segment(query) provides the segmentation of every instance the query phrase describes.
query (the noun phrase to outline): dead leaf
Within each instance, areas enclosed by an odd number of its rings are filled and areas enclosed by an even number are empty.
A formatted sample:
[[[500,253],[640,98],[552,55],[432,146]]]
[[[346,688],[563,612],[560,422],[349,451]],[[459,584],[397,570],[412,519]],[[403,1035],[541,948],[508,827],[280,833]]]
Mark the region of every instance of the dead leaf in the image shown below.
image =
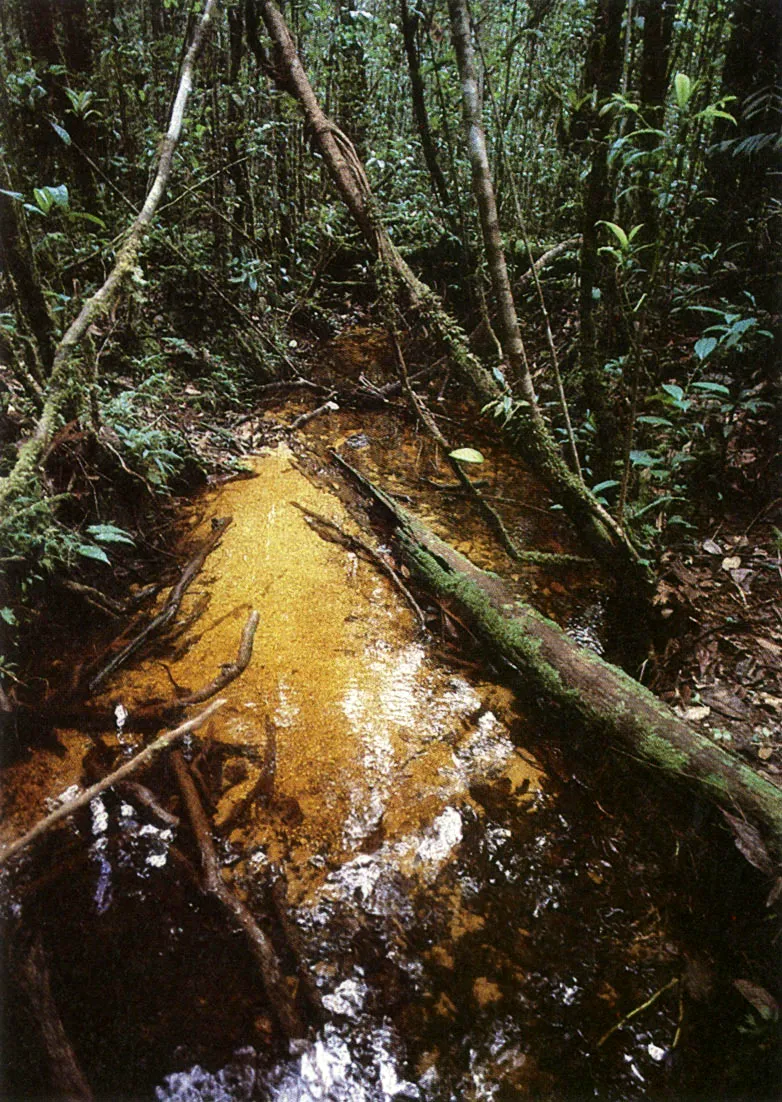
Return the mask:
[[[741,560],[739,556],[725,557],[721,562],[722,569],[728,572],[738,569],[741,565]]]
[[[764,1020],[771,1021],[776,1021],[779,1014],[779,1007],[776,1001],[766,989],[748,980],[740,979],[733,981],[733,985],[739,992],[757,1011]]]
[[[702,705],[685,708],[683,714],[683,718],[688,721],[691,722],[699,721],[706,718],[710,714],[711,710],[708,706]]]
[[[703,550],[710,554],[718,555],[722,554],[722,548],[714,540],[706,539],[702,545]]]
[[[722,809],[722,813],[729,825],[733,834],[735,844],[741,854],[755,867],[767,874],[773,874],[775,867],[767,851],[759,831],[749,823],[734,816]]]
[[[758,757],[764,761],[768,761],[772,757],[773,753],[773,748],[768,746],[763,746],[758,748]]]

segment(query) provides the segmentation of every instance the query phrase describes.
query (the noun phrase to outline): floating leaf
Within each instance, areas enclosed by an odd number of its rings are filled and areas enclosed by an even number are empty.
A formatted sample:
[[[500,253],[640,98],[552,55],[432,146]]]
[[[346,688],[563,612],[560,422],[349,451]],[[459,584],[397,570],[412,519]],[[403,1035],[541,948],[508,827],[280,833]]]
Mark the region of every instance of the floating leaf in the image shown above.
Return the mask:
[[[474,448],[464,447],[455,450],[449,453],[450,457],[460,462],[476,464],[480,464],[484,462],[484,456]]]

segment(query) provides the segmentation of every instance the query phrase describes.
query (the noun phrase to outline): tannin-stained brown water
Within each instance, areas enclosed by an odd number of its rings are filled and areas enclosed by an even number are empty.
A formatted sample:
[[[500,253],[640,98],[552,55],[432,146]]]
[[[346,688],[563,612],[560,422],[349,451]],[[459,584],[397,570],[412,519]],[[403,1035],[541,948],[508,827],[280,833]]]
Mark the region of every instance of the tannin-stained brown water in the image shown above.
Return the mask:
[[[201,608],[168,654],[137,663],[108,684],[103,700],[127,708],[207,683],[235,653],[243,624],[252,608],[262,616],[250,666],[224,693],[227,702],[197,739],[210,742],[220,762],[214,811],[226,879],[273,926],[272,885],[282,886],[289,942],[320,994],[326,1018],[308,1042],[287,1053],[272,1043],[273,1027],[257,976],[240,940],[183,877],[176,856],[182,830],[149,822],[142,807],[108,793],[93,802],[89,818],[76,824],[89,858],[37,904],[60,1012],[81,1065],[97,1096],[188,1100],[274,1099],[278,1102],[547,1098],[643,1098],[666,1093],[675,1072],[682,1003],[674,985],[601,1045],[610,1027],[680,975],[682,947],[666,916],[667,866],[673,856],[644,850],[622,821],[598,807],[583,784],[547,774],[534,750],[538,733],[503,682],[467,672],[438,658],[401,595],[371,563],[314,533],[299,505],[354,532],[356,526],[337,496],[305,476],[283,445],[253,459],[255,477],[210,494],[201,525],[228,514],[234,519],[187,598],[181,617]],[[85,739],[76,732],[61,732],[64,756],[40,751],[6,771],[2,842],[18,836],[79,779]],[[38,1093],[35,1050],[18,1041],[11,1055],[10,1093],[20,1098]],[[139,748],[132,736],[117,732],[128,754]],[[274,789],[258,787],[271,762]],[[10,887],[7,908],[20,907]],[[12,1008],[18,1027],[25,1010]]]

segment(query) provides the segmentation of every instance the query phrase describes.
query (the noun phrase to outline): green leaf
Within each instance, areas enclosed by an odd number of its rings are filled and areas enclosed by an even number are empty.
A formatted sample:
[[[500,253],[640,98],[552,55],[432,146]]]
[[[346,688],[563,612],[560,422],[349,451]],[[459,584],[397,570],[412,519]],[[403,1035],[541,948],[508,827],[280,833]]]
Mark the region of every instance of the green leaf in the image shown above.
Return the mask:
[[[102,562],[110,566],[111,564],[110,560],[104,551],[98,546],[90,544],[79,544],[76,548],[76,552],[83,557]]]
[[[21,201],[25,198],[22,193],[17,192],[5,189],[0,189],[0,193],[8,196],[16,200]]]
[[[695,344],[694,349],[696,356],[701,360],[705,360],[714,350],[717,347],[718,341],[715,337],[703,337]]]
[[[634,467],[642,467],[649,468],[654,466],[660,462],[659,458],[652,456],[648,451],[634,450],[630,450],[629,457]]]
[[[622,250],[626,250],[629,245],[629,239],[622,227],[610,221],[601,220],[597,223],[604,225],[611,230],[619,242]]]
[[[692,83],[689,77],[682,72],[678,72],[675,76],[674,81],[674,88],[677,104],[682,110],[686,107],[692,95]]]
[[[595,485],[592,489],[592,493],[598,493],[604,490],[618,486],[620,484],[618,480],[610,479]]]
[[[102,219],[95,215],[85,212],[71,211],[68,216],[73,219],[86,221],[94,224],[106,231],[106,224]]]
[[[680,402],[684,396],[684,392],[682,388],[675,384],[662,384],[661,389],[677,402]]]
[[[705,381],[703,382],[696,382],[692,384],[693,389],[697,389],[712,394],[728,397],[730,396],[730,392],[729,388],[716,382]]]
[[[48,189],[43,189],[33,188],[33,195],[36,203],[40,211],[47,215],[53,204],[54,200],[48,193]]]
[[[16,626],[18,622],[12,609],[8,607],[0,608],[0,619],[10,626]]]
[[[480,464],[484,462],[484,456],[478,451],[468,447],[464,447],[455,450],[449,453],[450,457],[460,462],[476,464]]]
[[[50,124],[54,130],[64,143],[69,146],[71,145],[71,137],[66,129],[58,124],[50,120]]]
[[[55,186],[48,186],[43,189],[50,197],[53,203],[58,206],[63,208],[67,208],[69,203],[69,193],[66,184]]]
[[[640,415],[636,419],[639,423],[662,427],[672,427],[672,422],[668,419],[660,416],[644,415]]]
[[[112,524],[95,524],[87,527],[87,531],[98,543],[122,543],[130,545],[134,545],[134,541],[126,531]]]

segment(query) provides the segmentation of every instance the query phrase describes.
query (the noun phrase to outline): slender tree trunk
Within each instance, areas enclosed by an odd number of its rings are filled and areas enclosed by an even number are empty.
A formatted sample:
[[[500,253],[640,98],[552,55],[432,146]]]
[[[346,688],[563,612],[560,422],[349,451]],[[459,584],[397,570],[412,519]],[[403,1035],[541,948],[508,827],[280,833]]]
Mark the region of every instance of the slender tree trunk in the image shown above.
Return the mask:
[[[37,276],[33,255],[23,238],[20,228],[20,214],[16,208],[17,201],[7,194],[0,192],[0,264],[13,281],[18,303],[36,342],[42,377],[48,376],[54,357],[55,341],[54,326]]]
[[[411,94],[413,110],[425,161],[435,194],[449,220],[452,216],[452,206],[446,181],[439,162],[427,112],[424,86],[420,68],[420,58],[417,39],[417,32],[419,17],[417,13],[411,14],[407,0],[400,0],[401,23],[411,85]]]
[[[588,145],[590,166],[584,189],[579,297],[580,334],[579,339],[580,365],[585,395],[596,420],[598,430],[595,464],[599,469],[609,462],[618,427],[613,412],[606,408],[606,390],[595,318],[599,281],[598,224],[599,220],[610,220],[613,212],[613,201],[610,189],[607,156],[607,139],[611,124],[610,115],[600,115],[599,108],[607,97],[620,88],[622,62],[621,29],[625,0],[599,0],[586,63],[584,93],[593,93],[594,103],[588,110]]]
[[[506,263],[481,114],[482,106],[471,38],[470,22],[465,0],[448,0],[453,39],[461,83],[464,119],[474,192],[479,212],[484,243],[497,309],[498,334],[505,358],[518,381],[523,398],[530,403],[530,416],[542,424],[522,339]]]
[[[640,8],[644,21],[643,44],[640,80],[640,96],[645,118],[651,127],[661,128],[664,120],[665,100],[669,77],[669,64],[673,33],[673,24],[676,4],[671,0],[644,0]],[[658,237],[659,209],[655,201],[653,188],[654,176],[659,169],[653,166],[646,169],[639,196],[638,221],[645,225],[641,233],[644,241],[650,243],[656,242]],[[645,147],[651,150],[659,145],[659,138],[654,135],[646,135]]]
[[[445,312],[437,297],[414,275],[389,238],[377,214],[365,172],[349,139],[323,114],[303,68],[284,19],[272,0],[260,0],[261,13],[275,50],[269,71],[275,80],[298,99],[304,111],[309,129],[316,141],[335,184],[392,286],[389,290],[401,297],[406,307],[414,311],[445,346],[462,381],[475,392],[482,405],[500,402],[507,392],[470,350],[465,333]],[[545,483],[595,550],[610,560],[614,569],[621,566],[637,576],[640,558],[614,520],[574,474],[570,471],[542,420],[529,382],[532,401],[517,403],[515,416],[500,429],[510,443]]]

